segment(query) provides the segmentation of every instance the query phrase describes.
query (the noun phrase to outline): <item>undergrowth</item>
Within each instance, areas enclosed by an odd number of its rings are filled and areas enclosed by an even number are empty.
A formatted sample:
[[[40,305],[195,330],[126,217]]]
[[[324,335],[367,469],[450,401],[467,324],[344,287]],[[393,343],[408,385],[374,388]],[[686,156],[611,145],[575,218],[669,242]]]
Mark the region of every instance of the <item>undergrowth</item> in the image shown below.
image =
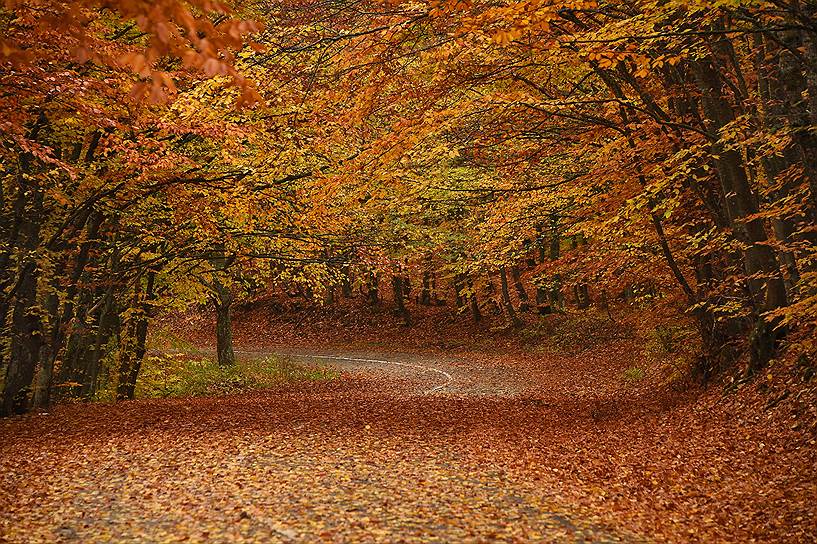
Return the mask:
[[[555,352],[576,354],[600,345],[627,338],[630,333],[618,323],[610,319],[608,315],[593,311],[585,311],[577,313],[555,314],[544,317],[536,323],[529,326],[521,332],[523,342],[536,352],[551,353]]]
[[[659,372],[663,379],[664,383],[674,387],[684,387],[692,376],[696,358],[700,350],[700,343],[695,330],[691,326],[679,325],[664,325],[655,326],[645,332],[644,356]]]
[[[194,343],[173,332],[171,329],[165,326],[156,326],[151,329],[151,333],[148,339],[148,347],[150,351],[167,352],[182,352],[199,355],[201,352]]]
[[[270,356],[260,359],[239,360],[235,366],[222,367],[210,358],[180,354],[148,355],[144,360],[136,388],[136,398],[145,398],[223,395],[247,390],[268,388],[288,382],[301,381],[326,381],[336,378],[336,372],[325,368],[316,368],[299,365],[287,359]]]

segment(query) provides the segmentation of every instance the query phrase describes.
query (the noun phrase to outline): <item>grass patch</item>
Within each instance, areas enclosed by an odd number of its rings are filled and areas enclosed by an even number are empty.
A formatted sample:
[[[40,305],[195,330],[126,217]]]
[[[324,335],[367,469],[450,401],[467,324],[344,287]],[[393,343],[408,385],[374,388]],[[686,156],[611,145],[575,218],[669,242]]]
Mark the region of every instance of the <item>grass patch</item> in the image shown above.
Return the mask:
[[[211,396],[235,393],[248,390],[270,388],[284,383],[303,381],[328,381],[337,377],[337,372],[326,368],[301,365],[285,358],[270,356],[259,359],[239,360],[234,367],[220,367],[216,362],[209,358],[186,354],[164,354],[146,356],[136,385],[136,398],[154,398],[196,396]]]
[[[276,385],[282,382],[305,381],[328,381],[338,377],[338,372],[327,367],[302,364],[280,356],[268,356],[263,358],[240,361],[237,365],[245,376],[249,377],[256,384],[262,387]]]
[[[627,369],[623,372],[623,377],[626,381],[630,382],[634,382],[642,380],[646,376],[645,370],[641,368],[636,366],[632,366]]]

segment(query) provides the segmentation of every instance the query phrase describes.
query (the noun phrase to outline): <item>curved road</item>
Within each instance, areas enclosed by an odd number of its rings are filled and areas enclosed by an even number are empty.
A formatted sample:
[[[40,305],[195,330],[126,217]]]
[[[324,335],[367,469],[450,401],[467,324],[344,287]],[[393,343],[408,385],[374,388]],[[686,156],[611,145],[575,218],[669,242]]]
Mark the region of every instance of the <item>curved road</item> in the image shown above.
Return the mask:
[[[328,365],[359,378],[314,384],[289,384],[273,390],[210,398],[151,399],[120,403],[63,406],[51,414],[16,419],[0,428],[0,541],[15,543],[151,543],[155,542],[238,543],[339,543],[640,542],[644,540],[608,527],[571,500],[560,485],[558,465],[550,465],[545,441],[554,429],[553,414],[523,398],[524,382],[509,369],[450,357],[359,352],[338,353],[280,350],[275,353],[306,363]],[[263,357],[271,352],[242,352]]]
[[[398,379],[412,383],[411,393],[423,395],[444,394],[463,396],[486,396],[515,397],[524,390],[525,380],[510,369],[450,356],[407,353],[388,353],[373,351],[347,351],[330,353],[299,349],[277,349],[273,350],[236,350],[237,354],[254,357],[281,356],[298,362],[321,367],[329,367],[340,372],[373,374],[385,382]]]
[[[418,370],[423,373],[435,373],[441,376],[444,381],[428,390],[425,394],[432,394],[444,390],[452,385],[454,381],[453,375],[441,369],[423,365],[382,359],[373,359],[332,355],[322,355],[312,354],[304,356],[303,355],[299,358],[325,361],[352,363],[363,363],[390,366],[389,365]]]

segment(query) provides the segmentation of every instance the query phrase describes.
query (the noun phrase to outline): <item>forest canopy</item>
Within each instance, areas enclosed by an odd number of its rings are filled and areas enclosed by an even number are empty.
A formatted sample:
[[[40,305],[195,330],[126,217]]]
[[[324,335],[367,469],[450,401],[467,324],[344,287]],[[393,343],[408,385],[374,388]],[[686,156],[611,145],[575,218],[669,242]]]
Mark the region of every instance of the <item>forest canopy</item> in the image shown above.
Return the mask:
[[[119,399],[133,398],[151,322],[161,313],[209,303],[217,314],[219,363],[234,362],[229,330],[231,305],[264,292],[286,292],[330,306],[339,294],[380,302],[384,291],[408,327],[412,304],[447,304],[458,319],[478,321],[496,308],[511,329],[523,326],[522,312],[546,316],[570,303],[583,307],[623,302],[647,316],[659,313],[693,325],[700,356],[688,371],[702,380],[726,371],[749,379],[780,355],[813,357],[817,304],[817,3],[774,0],[499,1],[219,2],[207,0],[5,0],[0,9],[0,296],[2,416],[69,398],[93,398],[103,384],[113,385]]]

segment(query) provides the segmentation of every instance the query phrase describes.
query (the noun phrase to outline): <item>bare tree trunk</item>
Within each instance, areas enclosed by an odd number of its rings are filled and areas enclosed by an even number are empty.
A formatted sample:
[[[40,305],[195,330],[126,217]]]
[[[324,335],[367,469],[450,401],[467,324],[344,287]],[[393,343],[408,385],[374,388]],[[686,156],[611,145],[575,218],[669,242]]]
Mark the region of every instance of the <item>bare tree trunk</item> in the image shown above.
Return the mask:
[[[87,344],[88,350],[84,355],[78,366],[81,386],[78,391],[81,397],[88,399],[92,398],[96,391],[100,373],[102,369],[101,364],[105,353],[104,349],[108,344],[111,338],[119,329],[121,325],[119,317],[119,303],[116,298],[115,282],[110,280],[101,297],[101,307],[97,315],[96,333],[92,342]],[[118,238],[115,234],[112,243],[113,249],[111,257],[109,272],[111,278],[116,278],[120,271],[120,250],[118,244]]]
[[[437,306],[446,306],[446,299],[440,296],[440,292],[437,286],[437,277],[436,272],[432,272],[431,285],[431,291],[433,303]]]
[[[40,356],[40,368],[37,374],[32,403],[32,408],[46,408],[50,405],[53,382],[53,371],[55,359],[60,348],[60,335],[56,332],[59,328],[59,298],[56,293],[50,293],[45,307],[51,323],[47,337],[43,340]]]
[[[553,211],[550,215],[550,236],[549,259],[551,262],[560,259],[561,241],[560,230],[559,226],[560,220],[560,214]],[[551,287],[548,294],[551,311],[561,311],[563,308],[563,303],[561,291],[561,274],[557,273],[553,277],[551,281]]]
[[[149,319],[146,317],[139,321],[136,328],[136,335],[134,363],[130,370],[125,391],[126,398],[133,399],[135,395],[135,389],[146,351],[146,340],[149,327]]]
[[[574,284],[574,292],[575,300],[577,308],[583,310],[589,308],[590,304],[589,289],[588,285],[586,283]]]

